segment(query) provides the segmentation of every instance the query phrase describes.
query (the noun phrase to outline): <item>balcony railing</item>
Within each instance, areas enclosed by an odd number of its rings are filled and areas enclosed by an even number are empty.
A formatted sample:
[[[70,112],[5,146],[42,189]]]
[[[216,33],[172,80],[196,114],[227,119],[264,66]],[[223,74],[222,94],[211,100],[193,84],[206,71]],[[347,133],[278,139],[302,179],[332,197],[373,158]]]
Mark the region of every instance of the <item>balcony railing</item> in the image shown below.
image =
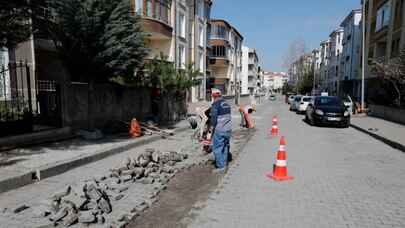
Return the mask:
[[[142,16],[145,17],[154,19],[162,22],[168,25],[170,25],[171,21],[170,20],[170,5],[169,1],[165,0],[146,0],[144,5],[140,12],[142,12]]]

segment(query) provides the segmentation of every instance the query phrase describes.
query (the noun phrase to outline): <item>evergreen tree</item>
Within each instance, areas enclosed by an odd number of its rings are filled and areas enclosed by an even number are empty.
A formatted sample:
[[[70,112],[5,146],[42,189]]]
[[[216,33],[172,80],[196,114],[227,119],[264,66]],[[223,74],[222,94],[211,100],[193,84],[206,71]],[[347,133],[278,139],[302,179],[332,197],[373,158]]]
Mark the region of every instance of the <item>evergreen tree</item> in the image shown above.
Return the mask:
[[[114,77],[134,75],[136,70],[143,64],[143,60],[148,51],[144,43],[145,37],[142,31],[141,23],[137,22],[141,20],[138,15],[130,15],[130,1],[125,0],[120,2],[112,12],[104,30],[104,34],[101,38],[101,45],[104,50],[97,55],[97,58],[104,62],[109,69],[112,69],[111,73]],[[134,77],[126,77],[133,81]]]
[[[135,70],[140,67],[147,52],[144,46],[144,36],[141,30],[140,20],[138,16],[132,16],[130,13],[130,2],[127,0],[48,0],[48,6],[52,12],[56,15],[55,19],[44,18],[42,22],[37,22],[53,41],[61,57],[64,61],[71,76],[76,80],[93,82],[96,81],[105,81],[118,76],[130,81],[134,78]]]
[[[26,0],[0,0],[0,47],[4,47],[11,48],[21,42],[28,40],[32,33],[30,21],[31,16],[30,3]]]

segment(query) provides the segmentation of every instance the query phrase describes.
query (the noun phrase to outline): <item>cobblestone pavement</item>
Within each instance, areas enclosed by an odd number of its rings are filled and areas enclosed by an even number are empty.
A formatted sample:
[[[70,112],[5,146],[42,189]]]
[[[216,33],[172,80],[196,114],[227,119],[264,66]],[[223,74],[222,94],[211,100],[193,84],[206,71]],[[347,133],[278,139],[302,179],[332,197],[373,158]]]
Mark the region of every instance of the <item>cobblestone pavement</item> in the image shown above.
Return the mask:
[[[81,181],[88,180],[101,175],[106,175],[109,169],[116,167],[124,160],[128,157],[132,157],[143,152],[147,148],[155,148],[162,151],[180,151],[189,155],[189,158],[180,164],[184,166],[201,163],[209,158],[203,155],[200,151],[198,143],[196,144],[190,140],[190,130],[178,134],[165,140],[161,140],[141,146],[135,148],[90,164],[76,168],[64,173],[44,180],[39,182],[0,194],[0,228],[12,228],[53,227],[47,218],[36,218],[33,214],[33,209],[42,201],[51,197],[54,193],[59,191],[69,185],[73,185]],[[139,183],[133,183],[120,201],[114,204],[112,213],[110,217],[113,219],[129,212],[139,201],[150,200],[150,194],[154,192],[155,184],[147,185]],[[29,208],[19,213],[13,213],[14,209],[26,204]],[[97,224],[90,227],[101,227]],[[105,226],[111,221],[107,221]],[[79,225],[73,226],[78,227]]]
[[[353,227],[357,228],[368,227],[384,228],[389,227],[405,228],[405,154],[386,145],[352,128],[342,129],[311,127],[302,121],[303,117],[290,112],[287,106],[279,101],[267,106],[261,118],[257,118],[258,132],[248,144],[235,165],[231,167],[215,192],[211,193],[208,201],[198,203],[184,220],[191,227],[312,227]],[[286,136],[289,174],[296,178],[291,182],[277,182],[268,180],[264,174],[271,172],[278,146],[278,138],[271,138],[267,135],[271,125],[271,115],[278,115],[281,134]]]

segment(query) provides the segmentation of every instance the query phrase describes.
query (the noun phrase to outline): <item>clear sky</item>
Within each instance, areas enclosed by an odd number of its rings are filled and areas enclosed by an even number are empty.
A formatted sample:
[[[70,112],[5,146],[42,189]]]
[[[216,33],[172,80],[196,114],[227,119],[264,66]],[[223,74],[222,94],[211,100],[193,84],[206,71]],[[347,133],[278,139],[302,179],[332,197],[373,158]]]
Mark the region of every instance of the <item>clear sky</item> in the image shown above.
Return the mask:
[[[331,31],[339,26],[342,20],[349,14],[352,9],[360,8],[360,0],[214,0],[211,18],[225,19],[241,32],[244,37],[244,45],[257,49],[261,64],[265,70],[278,71],[283,71],[282,64],[284,55],[287,51],[290,43],[296,40],[305,40],[306,46],[308,50],[318,47],[321,40],[327,39]]]

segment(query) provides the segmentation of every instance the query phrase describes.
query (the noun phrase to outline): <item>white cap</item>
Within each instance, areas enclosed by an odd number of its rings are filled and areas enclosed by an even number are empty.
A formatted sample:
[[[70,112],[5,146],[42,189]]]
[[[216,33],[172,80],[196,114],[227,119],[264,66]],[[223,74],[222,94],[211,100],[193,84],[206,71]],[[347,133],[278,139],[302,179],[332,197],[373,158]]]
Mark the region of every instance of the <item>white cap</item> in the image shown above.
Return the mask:
[[[220,97],[221,95],[221,90],[214,88],[213,88],[211,92],[211,95],[214,97]]]

